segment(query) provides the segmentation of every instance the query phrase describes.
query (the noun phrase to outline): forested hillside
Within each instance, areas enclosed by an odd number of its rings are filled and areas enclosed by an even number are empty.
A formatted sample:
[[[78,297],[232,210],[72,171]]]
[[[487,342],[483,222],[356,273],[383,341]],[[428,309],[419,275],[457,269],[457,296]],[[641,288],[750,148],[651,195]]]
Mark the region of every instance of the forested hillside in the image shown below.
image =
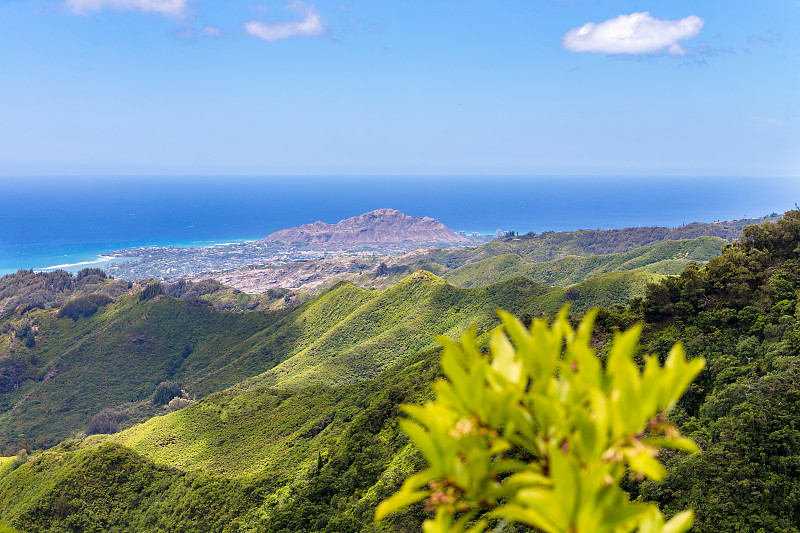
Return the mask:
[[[420,401],[426,398],[438,367],[436,353],[425,353],[373,380],[340,387],[317,387],[296,391],[262,389],[243,394],[220,393],[194,405],[111,438],[96,437],[67,442],[43,453],[0,459],[0,519],[24,531],[319,531],[340,532],[372,530],[372,513],[378,502],[398,487],[402,476],[417,468],[419,463],[396,424],[399,403]],[[421,509],[393,518],[389,531],[411,530],[421,522]]]
[[[58,270],[49,273],[21,270],[14,274],[0,277],[0,313],[13,309],[20,305],[26,305],[43,308],[64,303],[67,299],[86,294],[102,294],[112,297],[119,296],[132,287],[132,283],[125,281],[117,281],[107,276],[105,272],[99,269],[83,269],[74,276],[62,270]]]
[[[0,277],[0,313],[11,312],[20,313],[34,308],[49,309],[58,307],[70,300],[78,300],[73,306],[80,316],[86,313],[79,304],[90,302],[80,297],[99,294],[113,298],[133,291],[137,293],[153,279],[134,282],[116,280],[99,269],[81,269],[75,276],[63,270],[48,272],[35,272],[31,270],[20,270],[16,273]],[[210,305],[216,308],[238,311],[281,309],[310,299],[309,295],[281,288],[268,290],[261,294],[251,295],[223,285],[214,280],[209,279],[196,282],[182,280],[169,284],[161,284],[159,292],[190,302]]]
[[[0,323],[0,446],[8,453],[21,446],[49,447],[84,430],[97,414],[110,420],[102,427],[126,427],[169,410],[168,401],[152,403],[161,382],[175,383],[176,396],[194,400],[228,387],[334,385],[374,378],[385,369],[435,345],[435,335],[457,336],[472,325],[484,333],[496,324],[495,308],[502,307],[527,316],[552,313],[569,300],[578,308],[622,303],[642,293],[649,276],[632,272],[607,275],[587,281],[572,290],[543,286],[520,277],[479,288],[462,289],[422,270],[383,291],[362,289],[343,282],[309,302],[279,311],[238,313],[212,306],[231,289],[217,287],[197,299],[198,284],[164,286],[156,281],[113,299],[102,293],[78,296],[51,310],[25,305],[6,312]],[[244,303],[251,297],[241,292],[225,305],[232,306],[240,295]]]
[[[543,261],[532,260],[516,253],[495,256],[445,271],[442,276],[456,285],[466,287],[478,286],[518,276],[523,276],[537,282],[549,285],[566,287],[605,273],[620,271],[639,271],[665,275],[678,274],[691,263],[698,263],[702,264],[719,255],[728,241],[716,237],[700,237],[695,239],[682,241],[669,240],[660,243],[643,246],[627,252],[601,255],[571,255],[558,259]]]
[[[268,531],[281,532],[416,531],[425,513],[422,503],[377,525],[371,522],[375,503],[398,488],[404,477],[422,465],[397,426],[398,403],[424,401],[438,372],[434,333],[457,334],[471,321],[483,332],[494,324],[493,306],[506,307],[522,317],[549,313],[571,300],[576,319],[596,295],[608,300],[598,316],[594,342],[602,359],[613,333],[643,320],[643,350],[663,357],[675,341],[684,343],[688,357],[704,357],[708,364],[671,415],[683,433],[695,439],[703,451],[700,455],[666,454],[669,476],[660,483],[623,482],[631,497],[657,502],[667,514],[689,507],[696,509],[696,532],[776,531],[797,533],[800,520],[800,263],[800,212],[790,212],[777,222],[746,228],[740,240],[702,268],[690,266],[678,276],[652,283],[639,296],[623,291],[609,300],[615,279],[646,272],[612,272],[575,286],[575,291],[542,286],[520,278],[478,289],[461,289],[423,271],[387,291],[370,291],[343,283],[304,305],[276,313],[229,313],[159,295],[147,301],[124,295],[89,317],[68,320],[50,311],[25,311],[39,319],[42,336],[33,350],[16,345],[20,361],[34,353],[43,361],[65,356],[47,353],[48,333],[68,350],[71,340],[97,335],[97,365],[114,342],[142,332],[153,346],[183,343],[181,327],[218,331],[196,344],[172,378],[205,396],[186,407],[113,435],[69,440],[43,453],[24,450],[0,461],[0,520],[24,531]],[[24,384],[31,398],[2,414],[4,423],[32,409],[47,416],[69,417],[62,404],[31,393],[57,378]],[[140,402],[151,402],[160,375],[140,391]],[[130,363],[144,353],[131,350],[121,360]],[[118,335],[100,343],[103,328]],[[160,369],[176,357],[166,351]],[[161,339],[154,324],[169,328]],[[82,353],[94,357],[87,341]],[[172,314],[182,319],[169,326]],[[7,438],[20,435],[19,425]],[[83,407],[85,422],[92,413]]]
[[[800,295],[800,212],[794,210],[776,223],[746,228],[739,242],[703,269],[688,268],[678,278],[668,278],[650,289],[641,306],[641,316],[647,321],[649,333],[648,349],[657,352],[671,342],[682,341],[691,355],[706,357],[707,368],[683,399],[676,419],[703,450],[701,455],[668,457],[670,476],[661,484],[647,484],[634,490],[641,498],[656,501],[668,512],[691,505],[697,513],[696,531],[745,531],[796,532],[800,530]],[[611,321],[622,317],[618,312],[608,315]]]

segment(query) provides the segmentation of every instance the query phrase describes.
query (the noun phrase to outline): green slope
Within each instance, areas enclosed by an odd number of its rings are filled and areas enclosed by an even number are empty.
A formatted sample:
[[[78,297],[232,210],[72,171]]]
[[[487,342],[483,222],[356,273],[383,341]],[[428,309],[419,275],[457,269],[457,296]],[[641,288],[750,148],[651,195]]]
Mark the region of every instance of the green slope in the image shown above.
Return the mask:
[[[493,286],[476,289],[460,289],[428,272],[419,271],[386,290],[379,292],[352,312],[346,319],[333,325],[312,344],[299,351],[292,357],[257,378],[260,385],[289,387],[314,383],[338,384],[376,376],[388,366],[434,345],[435,335],[458,336],[473,325],[483,332],[496,323],[495,310],[501,306],[532,314],[554,311],[562,300],[547,297],[561,291],[519,279]]]
[[[0,445],[11,446],[24,439],[35,447],[49,446],[84,429],[90,418],[104,408],[122,406],[134,416],[153,416],[153,410],[129,405],[148,401],[160,381],[179,380],[192,396],[202,397],[265,371],[317,341],[326,329],[346,319],[365,299],[374,298],[377,293],[342,284],[304,306],[275,313],[232,313],[163,296],[142,303],[136,296],[121,297],[92,316],[74,321],[43,310],[26,313],[24,319],[33,321],[38,329],[35,348],[28,349],[5,335],[9,343],[5,355],[0,335],[0,381],[4,376],[7,384],[0,397]]]
[[[546,232],[538,234],[531,233],[514,237],[497,239],[476,248],[432,251],[429,257],[435,262],[453,268],[494,256],[512,253],[522,256],[529,261],[544,262],[572,255],[583,256],[598,255],[623,254],[641,247],[668,241],[678,241],[691,240],[701,237],[713,237],[723,239],[729,242],[738,237],[745,226],[761,223],[766,220],[774,220],[778,217],[769,216],[755,219],[745,219],[715,223],[692,223],[677,228],[643,227],[606,230],[591,230],[587,229],[570,232]]]
[[[746,219],[716,223],[692,223],[678,228],[644,227],[607,230],[582,230],[570,232],[554,232],[534,233],[498,239],[473,248],[435,249],[413,252],[400,257],[389,266],[424,268],[435,271],[433,267],[421,267],[425,264],[434,264],[447,270],[451,270],[487,259],[509,254],[517,255],[529,262],[549,262],[571,256],[583,257],[624,254],[669,241],[684,242],[706,237],[723,240],[729,242],[738,237],[745,226],[778,218],[771,216],[757,219]],[[710,257],[702,258],[702,252],[700,257],[687,259],[706,262]],[[436,273],[444,276],[444,271]],[[709,243],[714,241],[704,240]]]
[[[260,385],[281,386],[346,383],[375,377],[387,367],[433,345],[435,334],[457,336],[472,324],[484,332],[496,323],[495,308],[502,307],[530,315],[552,312],[566,302],[563,289],[542,286],[520,277],[477,289],[460,289],[429,273],[420,271],[385,291],[365,290],[348,283],[338,284],[324,294],[296,308],[272,313],[234,313],[161,295],[143,302],[135,295],[121,296],[89,317],[72,320],[46,310],[31,310],[12,320],[29,322],[36,331],[34,347],[26,347],[10,332],[0,336],[0,444],[7,449],[24,440],[36,448],[50,446],[83,430],[92,416],[106,408],[114,408],[130,419],[123,426],[162,412],[148,403],[158,383],[165,380],[180,381],[189,394],[199,398],[254,377]],[[577,303],[588,306],[589,299]]]
[[[142,454],[140,459],[106,446],[107,437],[85,439],[72,454],[84,454],[78,463],[105,461],[105,455],[121,453],[153,475],[170,477],[169,469],[239,479],[271,477],[270,503],[294,493],[285,487],[307,484],[307,474],[321,457],[336,453],[351,454],[350,445],[341,443],[356,422],[392,436],[382,446],[382,467],[359,486],[369,500],[364,512],[389,490],[389,485],[374,488],[383,469],[406,470],[409,462],[400,460],[405,441],[397,437],[393,406],[401,399],[416,400],[425,395],[435,371],[434,337],[438,334],[457,336],[472,324],[484,333],[496,324],[495,308],[502,307],[531,315],[555,311],[565,302],[566,289],[541,286],[521,278],[472,289],[460,289],[427,272],[418,272],[386,291],[368,291],[343,283],[306,305],[284,313],[238,315],[189,306],[177,300],[161,296],[150,302],[119,301],[86,321],[57,321],[60,328],[99,328],[115,335],[92,338],[108,345],[134,332],[152,347],[171,340],[177,348],[184,340],[173,328],[179,327],[196,336],[193,323],[202,324],[210,312],[222,324],[194,348],[179,372],[187,382],[198,368],[197,384],[208,387],[213,375],[216,383],[226,383],[220,376],[232,375],[221,347],[219,360],[211,359],[203,343],[221,343],[223,334],[243,341],[227,340],[234,348],[248,346],[230,360],[248,363],[261,346],[285,353],[296,350],[284,363],[225,392],[216,393],[180,411],[153,418],[113,437],[114,441]],[[577,307],[589,306],[593,298],[612,303],[642,291],[644,280],[631,273],[614,273],[584,283],[572,304]],[[53,508],[56,486],[43,481],[42,490]],[[365,414],[376,401],[381,407],[380,422]],[[5,479],[12,486],[27,468],[24,464]],[[123,317],[136,323],[136,329],[117,332]],[[54,403],[61,397],[47,388],[38,394]],[[34,417],[36,405],[21,403]],[[14,516],[33,512],[27,507],[17,509]],[[58,448],[40,457],[64,454]],[[178,325],[170,323],[170,317],[180,317]],[[70,462],[64,467],[71,471],[77,466]],[[365,402],[371,393],[379,400]],[[32,435],[39,426],[28,427]],[[92,352],[82,352],[89,361]],[[158,326],[148,326],[152,318]],[[394,414],[387,418],[386,408]]]
[[[394,350],[395,371],[410,372],[415,366],[402,364],[416,352],[430,353],[436,334],[457,338],[471,323],[480,331],[487,331],[496,324],[495,311],[497,307],[516,308],[519,314],[553,311],[563,306],[565,290],[545,288],[528,283],[528,289],[520,289],[521,279],[477,289],[459,289],[428,273],[420,272],[361,306],[342,324],[343,332],[332,331],[331,337],[340,339],[332,344],[344,347],[341,352],[323,354],[312,351],[313,345],[272,370],[175,413],[156,418],[117,435],[114,439],[163,464],[236,476],[254,474],[265,469],[275,470],[279,451],[289,446],[303,458],[312,454],[303,443],[302,435],[317,434],[324,439],[335,437],[331,424],[345,410],[339,391],[351,389],[331,389],[329,384],[353,381],[354,369],[377,376],[381,374],[380,348],[395,347],[401,343],[410,356]],[[624,303],[631,297],[644,295],[646,282],[653,279],[653,275],[637,272],[614,272],[577,285],[579,291],[572,303],[574,308],[584,309],[596,302],[612,305]],[[323,346],[331,340],[326,334],[319,340]],[[291,454],[288,465],[301,459]],[[359,326],[360,336],[352,334]],[[366,332],[365,326],[376,328]]]
[[[164,297],[148,302],[139,302],[138,298],[122,297],[93,316],[73,321],[45,311],[34,311],[31,316],[38,325],[36,348],[27,351],[19,346],[9,356],[18,358],[21,363],[18,375],[14,376],[19,388],[3,394],[4,411],[0,416],[0,441],[15,442],[19,435],[24,435],[36,446],[51,445],[83,427],[91,416],[105,407],[144,400],[153,393],[158,382],[168,379],[184,379],[190,384],[215,360],[232,358],[232,353],[238,353],[238,345],[276,319],[272,316],[256,313],[245,315],[226,313]]]
[[[657,281],[663,276],[646,272],[636,271],[622,271],[620,272],[612,272],[595,277],[575,285],[568,290],[567,296],[571,303],[573,310],[580,311],[596,306],[608,307],[627,304],[632,298],[645,296],[647,284]]]
[[[446,272],[443,277],[454,284],[464,287],[474,287],[519,276],[527,277],[539,283],[556,286],[568,286],[608,272],[631,270],[643,270],[664,275],[677,275],[690,263],[694,262],[703,264],[720,253],[728,241],[715,237],[701,237],[693,240],[675,241],[668,241],[641,247],[625,253],[615,254],[583,256],[572,255],[549,261],[530,261],[517,254],[503,254],[465,265]]]
[[[456,337],[473,325],[484,333],[497,323],[495,311],[499,306],[525,316],[553,313],[570,298],[576,311],[594,305],[624,304],[629,297],[641,295],[645,285],[654,276],[631,272],[600,276],[568,291],[562,288],[547,287],[519,277],[476,288],[459,288],[428,272],[420,271],[383,291],[361,289],[349,283],[339,283],[320,296],[296,308],[275,312],[234,313],[161,295],[142,302],[137,295],[121,296],[91,316],[72,320],[47,310],[32,310],[13,320],[29,322],[36,331],[35,346],[28,348],[9,332],[0,340],[0,408],[0,445],[10,448],[23,439],[36,448],[50,446],[83,430],[91,417],[106,408],[116,408],[124,426],[163,412],[149,403],[158,383],[166,380],[179,381],[191,396],[199,398],[237,384],[288,387],[343,384],[373,378],[390,366],[434,345],[436,334]]]
[[[457,287],[428,272],[420,271],[366,301],[344,320],[331,326],[319,339],[268,371],[243,383],[240,387],[252,386],[295,387],[316,384],[341,384],[379,375],[385,368],[418,352],[436,346],[435,337],[441,334],[455,339],[471,327],[475,327],[479,333],[486,333],[498,323],[496,313],[497,308],[508,309],[521,316],[535,316],[555,312],[569,301],[576,312],[595,306],[624,305],[631,298],[644,295],[646,284],[661,277],[657,275],[643,272],[614,272],[595,277],[575,286],[572,290],[544,286],[519,277],[485,286],[467,289]]]
[[[317,387],[299,391],[262,389],[241,393],[219,393],[185,409],[148,422],[113,437],[97,437],[68,442],[33,456],[29,461],[0,470],[0,519],[24,531],[70,530],[78,525],[81,531],[280,531],[289,523],[292,529],[328,516],[333,518],[329,528],[319,527],[319,531],[357,531],[371,520],[372,508],[396,487],[384,477],[386,472],[407,473],[418,465],[396,423],[398,402],[421,402],[429,393],[429,387],[438,370],[438,354],[431,351],[390,369],[377,379],[339,387]],[[0,468],[17,460],[11,458],[0,461]]]
[[[379,378],[337,387],[317,385],[293,390],[264,387],[252,387],[248,391],[230,390],[212,395],[200,402],[165,416],[154,418],[112,437],[114,441],[126,446],[159,464],[174,466],[183,470],[208,472],[231,477],[258,476],[268,472],[270,476],[294,480],[299,470],[309,468],[316,463],[318,453],[337,440],[370,403],[368,394],[397,394],[418,399],[427,394],[427,387],[436,372],[436,350],[422,354],[389,370]]]

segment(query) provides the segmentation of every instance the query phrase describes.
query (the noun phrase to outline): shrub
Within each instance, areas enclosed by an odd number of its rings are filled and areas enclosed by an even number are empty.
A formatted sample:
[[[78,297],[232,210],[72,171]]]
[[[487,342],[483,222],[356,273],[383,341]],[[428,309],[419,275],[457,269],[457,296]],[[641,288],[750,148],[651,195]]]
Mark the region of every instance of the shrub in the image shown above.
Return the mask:
[[[35,335],[33,332],[33,330],[29,329],[26,334],[24,338],[25,346],[28,348],[32,348],[34,347],[36,343],[35,339]]]
[[[106,279],[108,278],[107,274],[101,269],[97,268],[84,268],[77,272],[76,276],[76,280],[80,280],[89,276],[93,276],[99,280]]]
[[[77,273],[75,280],[76,282],[76,286],[84,286],[104,283],[102,282],[109,278],[103,270],[96,268],[86,268],[88,269],[83,269]]]
[[[173,398],[182,396],[182,388],[180,383],[168,381],[165,381],[158,384],[154,395],[153,402],[156,405],[160,405],[162,406],[168,404]]]
[[[85,433],[88,435],[101,434],[111,434],[119,431],[119,424],[121,417],[119,414],[110,409],[105,409],[93,416],[87,425]]]
[[[92,315],[101,307],[111,303],[113,299],[103,294],[94,293],[91,294],[79,296],[69,301],[62,306],[59,312],[59,317],[65,317],[77,320],[82,317],[87,317]]]
[[[577,287],[573,286],[567,289],[565,293],[565,297],[566,299],[571,301],[575,300],[579,297],[580,293],[579,289]]]
[[[149,300],[157,296],[165,293],[164,287],[162,283],[157,281],[148,284],[145,288],[140,295],[140,301],[144,301]]]
[[[706,363],[701,359],[687,361],[680,345],[674,346],[662,368],[657,357],[646,357],[641,373],[634,360],[641,326],[616,335],[604,367],[590,345],[594,314],[589,314],[575,331],[569,323],[564,310],[549,328],[545,320],[534,321],[529,329],[508,313],[501,313],[503,325],[495,330],[490,341],[490,358],[479,353],[473,330],[463,336],[460,344],[445,338],[441,365],[446,379],[435,383],[436,401],[421,405],[402,406],[410,418],[399,423],[430,465],[427,469],[407,479],[398,493],[378,505],[375,520],[423,499],[436,517],[423,523],[425,533],[484,532],[490,519],[519,523],[546,532],[647,533],[686,532],[694,522],[691,510],[678,513],[667,523],[655,503],[631,502],[619,483],[627,472],[640,479],[661,480],[666,470],[656,458],[661,447],[698,452],[696,444],[680,436],[676,428],[664,418]],[[494,531],[505,527],[502,521]]]
[[[168,408],[172,411],[176,411],[182,409],[187,406],[194,402],[191,400],[180,397],[173,397],[168,403]]]

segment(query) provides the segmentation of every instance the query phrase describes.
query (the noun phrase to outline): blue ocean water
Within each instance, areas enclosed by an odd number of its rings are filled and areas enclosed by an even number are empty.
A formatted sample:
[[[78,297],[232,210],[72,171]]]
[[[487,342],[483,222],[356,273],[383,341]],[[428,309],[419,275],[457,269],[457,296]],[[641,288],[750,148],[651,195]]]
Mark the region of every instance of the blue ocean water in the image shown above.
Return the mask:
[[[616,228],[653,225],[673,227],[695,221],[712,221],[762,216],[791,209],[800,201],[800,180],[784,178],[571,177],[379,177],[185,177],[155,178],[4,178],[0,183],[0,275],[30,268],[37,270],[58,267],[73,271],[88,266],[104,266],[101,253],[141,246],[172,246],[195,247],[257,239],[277,230],[319,220],[331,223],[381,207],[392,207],[413,216],[431,216],[456,231],[492,234],[498,229],[529,232]]]

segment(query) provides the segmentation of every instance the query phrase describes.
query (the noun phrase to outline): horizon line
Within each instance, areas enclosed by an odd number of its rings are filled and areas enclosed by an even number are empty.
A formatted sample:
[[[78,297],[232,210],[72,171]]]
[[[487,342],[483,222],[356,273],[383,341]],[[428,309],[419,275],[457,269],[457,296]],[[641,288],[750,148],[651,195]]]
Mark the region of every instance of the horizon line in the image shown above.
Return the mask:
[[[123,174],[30,174],[22,173],[20,174],[0,174],[0,180],[20,178],[55,179],[68,178],[98,179],[107,178],[134,178],[138,179],[169,178],[250,178],[258,179],[279,178],[428,178],[433,177],[444,178],[597,178],[637,179],[648,178],[692,179],[697,178],[722,179],[740,178],[781,179],[800,179],[800,173],[795,175],[783,174],[662,174],[566,173],[484,173],[469,174],[465,173],[325,173],[267,173],[263,174],[243,173],[220,173],[210,174],[188,173],[173,174],[169,173]]]

